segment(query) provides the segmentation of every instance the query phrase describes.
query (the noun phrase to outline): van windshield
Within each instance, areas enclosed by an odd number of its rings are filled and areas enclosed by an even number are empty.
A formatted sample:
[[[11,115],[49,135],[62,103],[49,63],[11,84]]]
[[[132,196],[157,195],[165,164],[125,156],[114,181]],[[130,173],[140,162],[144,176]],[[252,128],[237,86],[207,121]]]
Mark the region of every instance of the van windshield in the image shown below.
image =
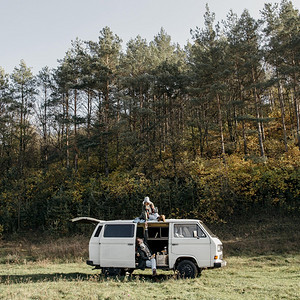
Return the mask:
[[[201,220],[200,223],[208,233],[211,237],[216,237],[217,239],[217,236],[204,224]]]

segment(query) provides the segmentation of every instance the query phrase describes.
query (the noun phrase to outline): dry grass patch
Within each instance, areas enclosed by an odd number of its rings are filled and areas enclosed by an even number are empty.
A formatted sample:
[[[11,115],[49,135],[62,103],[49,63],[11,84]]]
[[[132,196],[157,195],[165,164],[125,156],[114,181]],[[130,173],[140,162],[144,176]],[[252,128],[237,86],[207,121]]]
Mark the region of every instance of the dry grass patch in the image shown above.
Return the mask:
[[[0,241],[0,263],[25,263],[29,261],[51,260],[52,261],[73,261],[85,259],[88,257],[88,249],[89,237],[78,235],[78,236],[59,238],[44,238],[42,237],[38,240],[34,240],[23,238],[19,240],[9,241]]]
[[[298,253],[300,248],[300,217],[274,217],[264,216],[260,217],[254,216],[250,218],[241,220],[237,220],[223,224],[212,226],[213,231],[219,236],[224,245],[224,251],[225,255],[239,255],[243,254],[248,255],[284,254],[289,253]]]

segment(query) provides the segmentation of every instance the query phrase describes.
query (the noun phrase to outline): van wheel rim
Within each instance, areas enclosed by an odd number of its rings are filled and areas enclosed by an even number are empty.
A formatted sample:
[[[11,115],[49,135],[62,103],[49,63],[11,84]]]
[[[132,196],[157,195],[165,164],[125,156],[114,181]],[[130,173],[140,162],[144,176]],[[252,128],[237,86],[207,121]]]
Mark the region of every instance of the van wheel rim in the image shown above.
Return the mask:
[[[187,277],[189,277],[193,275],[193,268],[189,265],[184,265],[182,269],[182,273],[181,271],[182,275],[183,275]]]

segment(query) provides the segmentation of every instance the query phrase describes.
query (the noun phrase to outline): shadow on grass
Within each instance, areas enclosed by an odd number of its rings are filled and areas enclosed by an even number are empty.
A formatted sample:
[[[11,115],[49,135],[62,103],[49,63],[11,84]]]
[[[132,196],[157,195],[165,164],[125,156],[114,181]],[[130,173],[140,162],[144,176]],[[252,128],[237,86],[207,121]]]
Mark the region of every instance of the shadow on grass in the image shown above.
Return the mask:
[[[140,280],[138,281],[143,281],[156,282],[165,281],[170,279],[175,278],[175,275],[165,275],[161,274],[154,277],[152,275],[144,274],[132,274],[128,276],[114,276],[106,277],[101,274],[89,274],[76,272],[74,273],[62,273],[40,274],[14,275],[4,275],[0,276],[0,284],[14,284],[25,283],[42,282],[73,281],[96,281],[94,282],[101,281],[99,282],[108,281],[113,281],[130,282]]]
[[[37,274],[15,275],[4,275],[0,276],[0,283],[10,284],[17,283],[29,283],[34,282],[53,281],[64,280],[68,281],[81,280],[90,280],[91,276],[93,275],[82,273],[77,272],[73,273],[61,273],[41,274]]]

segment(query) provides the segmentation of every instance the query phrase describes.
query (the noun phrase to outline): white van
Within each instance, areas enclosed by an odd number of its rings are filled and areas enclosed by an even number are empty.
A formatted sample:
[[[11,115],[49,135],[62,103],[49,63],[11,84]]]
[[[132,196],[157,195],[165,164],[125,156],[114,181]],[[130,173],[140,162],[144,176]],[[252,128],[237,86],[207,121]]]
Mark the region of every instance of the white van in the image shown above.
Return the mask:
[[[148,221],[148,236],[147,243],[152,252],[156,254],[157,269],[172,270],[177,271],[181,277],[189,277],[193,278],[200,274],[203,268],[217,268],[225,266],[226,262],[223,259],[223,247],[221,242],[201,221],[193,219],[166,219],[165,222],[152,221]],[[89,246],[89,259],[86,264],[102,270],[103,274],[116,275],[126,274],[125,272],[133,272],[136,268],[136,237],[144,238],[145,232],[145,223],[136,223],[132,220],[124,220],[106,221],[85,217],[79,217],[71,220],[74,222],[88,222],[97,224],[90,239]]]

